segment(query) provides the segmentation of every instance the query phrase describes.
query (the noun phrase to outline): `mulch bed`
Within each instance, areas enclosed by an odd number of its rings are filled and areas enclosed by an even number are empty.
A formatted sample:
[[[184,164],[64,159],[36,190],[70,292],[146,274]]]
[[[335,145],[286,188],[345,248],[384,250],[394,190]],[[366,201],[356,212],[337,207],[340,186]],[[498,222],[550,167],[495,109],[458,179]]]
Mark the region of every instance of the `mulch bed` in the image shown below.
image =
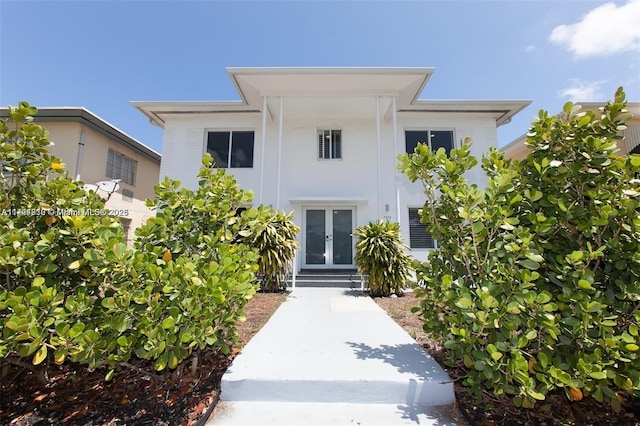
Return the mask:
[[[156,373],[151,363],[141,361],[133,362],[131,368],[122,368],[109,383],[104,381],[106,369],[89,370],[82,366],[68,363],[61,366],[49,365],[46,370],[48,381],[43,383],[44,371],[39,371],[37,375],[27,367],[7,364],[2,367],[0,383],[0,424],[21,426],[70,424],[75,425],[197,425],[199,421],[203,422],[217,396],[221,378],[236,354],[262,326],[286,297],[285,293],[274,294],[258,293],[246,306],[246,321],[238,326],[240,338],[238,345],[229,356],[209,350],[198,352],[198,367],[192,372],[190,358],[174,371]]]
[[[640,398],[631,398],[623,402],[622,410],[619,414],[612,413],[609,407],[590,398],[577,402],[569,401],[563,391],[550,392],[544,401],[538,402],[533,410],[515,407],[510,399],[505,397],[498,398],[490,393],[484,393],[482,402],[478,404],[468,388],[462,385],[465,374],[465,370],[459,366],[449,367],[445,365],[445,354],[442,348],[437,346],[422,330],[422,321],[418,315],[411,312],[411,307],[418,306],[419,302],[412,293],[407,293],[404,297],[374,298],[376,302],[422,346],[447,372],[453,379],[458,408],[470,425],[487,426],[532,425],[540,426],[565,425],[585,426],[590,425],[610,425],[623,426],[640,425]]]

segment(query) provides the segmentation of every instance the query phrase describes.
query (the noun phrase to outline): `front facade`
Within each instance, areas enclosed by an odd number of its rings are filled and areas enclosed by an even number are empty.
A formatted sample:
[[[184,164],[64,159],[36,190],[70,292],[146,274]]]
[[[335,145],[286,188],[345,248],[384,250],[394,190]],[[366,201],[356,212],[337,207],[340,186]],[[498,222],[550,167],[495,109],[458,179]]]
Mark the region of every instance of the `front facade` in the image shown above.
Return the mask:
[[[105,205],[105,210],[120,218],[128,241],[134,237],[134,229],[155,213],[145,206],[146,198],[154,198],[154,186],[158,183],[160,168],[160,154],[154,151],[84,108],[76,107],[61,107],[51,108],[38,108],[38,113],[34,118],[34,122],[45,127],[49,133],[49,139],[53,143],[48,150],[63,161],[70,176],[87,184],[92,185],[103,182],[108,184],[118,180],[118,188],[110,195],[106,190],[93,187],[100,196],[108,199]],[[7,118],[8,112],[6,108],[0,110],[0,118]]]
[[[386,219],[400,223],[403,235],[414,256],[423,257],[435,244],[419,222],[418,211],[425,201],[420,184],[412,184],[396,169],[398,154],[413,150],[417,142],[429,142],[432,147],[456,148],[465,137],[472,137],[472,152],[478,156],[497,144],[496,128],[527,105],[527,101],[438,101],[417,99],[433,71],[429,68],[236,68],[227,70],[241,97],[241,101],[203,102],[133,102],[134,106],[149,117],[150,121],[164,129],[163,156],[160,175],[180,180],[185,187],[195,188],[202,155],[211,152],[218,166],[228,168],[242,188],[253,190],[256,204],[264,204],[287,212],[294,211],[295,222],[301,229],[297,269],[354,269],[354,242],[351,234],[355,228],[373,220]],[[469,178],[481,183],[485,178],[480,169],[470,172]]]

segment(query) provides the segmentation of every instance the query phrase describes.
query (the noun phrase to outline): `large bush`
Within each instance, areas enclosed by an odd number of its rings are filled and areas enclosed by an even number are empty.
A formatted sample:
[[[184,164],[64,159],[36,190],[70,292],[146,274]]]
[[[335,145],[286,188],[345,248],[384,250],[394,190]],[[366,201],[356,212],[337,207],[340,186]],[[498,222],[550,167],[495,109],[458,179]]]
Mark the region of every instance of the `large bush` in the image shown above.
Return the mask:
[[[551,116],[542,110],[526,137],[532,152],[525,160],[512,162],[493,151],[481,163],[490,178],[485,191],[465,181],[464,172],[476,164],[466,143],[447,157],[443,150],[432,152],[425,146],[419,146],[414,154],[403,156],[401,167],[412,181],[423,181],[427,198],[421,215],[439,242],[439,250],[432,251],[427,262],[416,265],[425,330],[445,344],[452,362],[463,363],[468,375],[464,381],[481,399],[483,386],[498,395],[512,395],[516,404],[531,407],[553,389],[562,388],[571,400],[581,400],[585,395],[610,402],[615,411],[625,396],[640,395],[640,344],[638,324],[640,320],[640,166],[639,156],[618,157],[614,151],[627,117],[624,92],[620,88],[614,100],[598,111],[580,111],[580,107],[567,102],[560,116]]]
[[[104,202],[92,193],[88,194],[82,189],[82,182],[75,182],[64,173],[64,165],[48,152],[48,132],[31,121],[37,109],[24,102],[17,107],[9,107],[11,122],[0,121],[0,163],[2,170],[0,181],[0,201],[2,205],[0,221],[0,323],[3,332],[0,341],[0,358],[12,356],[31,357],[33,364],[40,364],[52,353],[56,363],[63,362],[69,353],[79,360],[93,363],[105,348],[106,342],[95,340],[100,307],[106,273],[96,275],[85,254],[99,250],[102,257],[124,238],[119,220],[103,214]]]
[[[138,229],[134,249],[127,248],[119,220],[103,214],[104,202],[64,174],[64,166],[46,150],[49,142],[46,130],[31,121],[36,109],[22,102],[18,108],[9,108],[13,130],[4,121],[0,125],[0,164],[2,168],[1,190],[0,245],[0,357],[3,362],[19,363],[27,356],[34,365],[46,366],[51,361],[59,364],[68,359],[94,367],[107,364],[110,368],[107,377],[134,357],[152,361],[155,369],[175,368],[185,358],[206,347],[228,352],[236,336],[235,324],[243,319],[243,308],[255,291],[255,273],[258,261],[257,250],[239,242],[241,230],[265,217],[261,210],[252,208],[239,215],[237,210],[251,201],[251,195],[239,189],[234,179],[213,167],[210,157],[206,157],[199,175],[200,185],[197,191],[181,189],[176,181],[166,180],[156,186],[156,199],[149,203],[158,209],[157,216]]]
[[[407,282],[411,260],[410,256],[405,252],[407,248],[401,237],[399,224],[382,220],[377,222],[371,222],[356,229],[353,234],[358,240],[355,246],[356,250],[355,262],[360,272],[366,276],[368,290],[371,296],[378,297],[388,297],[392,294],[403,295]]]

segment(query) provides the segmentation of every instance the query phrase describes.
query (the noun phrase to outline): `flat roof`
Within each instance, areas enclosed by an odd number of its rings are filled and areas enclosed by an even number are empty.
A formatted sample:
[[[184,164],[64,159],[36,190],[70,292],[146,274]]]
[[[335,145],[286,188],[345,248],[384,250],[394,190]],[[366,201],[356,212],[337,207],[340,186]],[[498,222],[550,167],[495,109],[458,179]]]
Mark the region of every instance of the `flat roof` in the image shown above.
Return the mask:
[[[152,123],[160,127],[164,126],[164,115],[234,112],[250,112],[261,113],[263,107],[262,98],[282,96],[315,97],[345,97],[396,96],[396,111],[450,112],[491,114],[496,120],[496,126],[508,123],[513,116],[530,104],[530,100],[422,100],[418,99],[435,69],[426,67],[229,67],[227,71],[240,97],[240,101],[158,102],[131,101],[131,104],[149,118]]]
[[[38,107],[38,112],[34,117],[34,122],[79,122],[140,154],[154,162],[160,164],[161,158],[161,154],[147,146],[83,107]],[[0,108],[0,118],[9,118],[8,108]]]

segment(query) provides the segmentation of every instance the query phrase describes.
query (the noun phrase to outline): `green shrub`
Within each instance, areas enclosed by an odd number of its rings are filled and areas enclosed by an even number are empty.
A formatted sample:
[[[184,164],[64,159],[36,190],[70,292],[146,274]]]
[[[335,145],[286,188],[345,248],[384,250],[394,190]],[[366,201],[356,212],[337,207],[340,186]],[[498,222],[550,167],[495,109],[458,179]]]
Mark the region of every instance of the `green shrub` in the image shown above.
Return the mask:
[[[70,353],[78,360],[94,365],[107,349],[108,343],[94,339],[100,320],[100,302],[110,276],[106,271],[96,274],[85,254],[89,251],[102,255],[125,238],[118,219],[95,213],[104,210],[104,202],[93,193],[88,194],[84,191],[82,182],[73,181],[64,172],[64,166],[57,157],[50,155],[47,148],[50,144],[47,131],[42,127],[33,123],[33,116],[38,110],[23,101],[18,107],[9,107],[10,121],[0,121],[0,163],[2,170],[0,181],[0,302],[0,358],[15,357],[30,357],[35,366],[52,356],[56,363],[62,363]]]
[[[261,279],[261,290],[267,292],[276,292],[286,288],[286,276],[291,272],[292,264],[299,246],[296,237],[301,229],[293,223],[293,212],[286,214],[280,211],[273,212],[267,207],[261,206],[260,210],[263,214],[257,219],[252,219],[239,234],[243,236],[242,241],[257,249],[259,256],[257,273]]]
[[[494,151],[482,160],[490,181],[484,191],[467,183],[462,174],[476,164],[466,143],[447,157],[442,149],[435,153],[420,145],[414,154],[401,157],[401,167],[412,181],[422,180],[427,198],[422,216],[441,245],[430,254],[428,262],[416,265],[424,327],[447,347],[451,362],[462,363],[467,370],[466,384],[481,398],[483,386],[498,395],[512,395],[516,404],[531,407],[553,389],[562,388],[573,401],[589,395],[599,401],[607,400],[616,411],[625,396],[640,394],[640,341],[638,332],[640,295],[640,157],[633,155],[624,158],[614,155],[619,132],[626,128],[625,94],[620,88],[613,101],[599,111],[580,112],[580,107],[567,102],[560,118],[541,111],[527,135],[527,144],[533,151],[525,160],[510,162]]]
[[[243,308],[256,290],[255,278],[258,262],[257,250],[239,242],[239,233],[252,221],[267,220],[263,209],[250,208],[238,216],[238,209],[251,201],[251,194],[240,190],[233,178],[213,168],[210,156],[206,156],[199,174],[200,184],[197,191],[180,189],[177,181],[166,180],[156,186],[156,199],[149,203],[158,210],[157,216],[136,230],[137,238],[133,249],[127,248],[119,219],[94,213],[104,208],[104,202],[64,174],[64,166],[46,150],[49,143],[46,130],[31,121],[36,109],[22,102],[18,108],[8,108],[16,129],[1,121],[0,128],[1,201],[0,230],[0,358],[5,362],[19,362],[19,358],[29,357],[34,365],[45,366],[50,361],[60,364],[68,360],[94,367],[109,365],[108,380],[118,368],[134,357],[152,361],[156,370],[174,368],[187,357],[208,346],[227,353],[237,336],[236,323],[243,320]]]
[[[352,235],[359,237],[356,246],[355,263],[362,274],[367,276],[367,284],[370,295],[376,297],[387,297],[392,294],[402,295],[407,282],[411,260],[410,256],[404,252],[407,248],[402,240],[399,224],[381,220],[377,222],[371,222],[356,229]]]

